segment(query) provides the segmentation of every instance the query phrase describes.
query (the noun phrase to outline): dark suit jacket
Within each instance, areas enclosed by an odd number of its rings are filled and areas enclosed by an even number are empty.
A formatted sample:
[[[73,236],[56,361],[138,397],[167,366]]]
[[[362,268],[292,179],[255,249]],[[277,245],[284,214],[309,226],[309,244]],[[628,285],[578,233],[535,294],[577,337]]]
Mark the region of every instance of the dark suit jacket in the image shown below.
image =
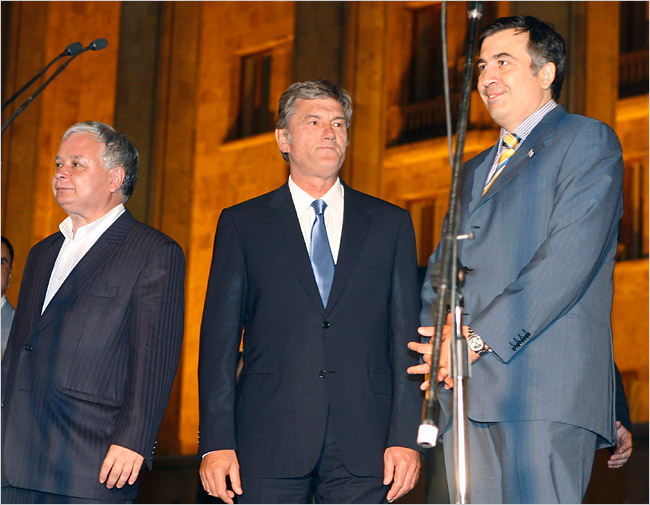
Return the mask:
[[[415,448],[421,405],[418,378],[409,379],[405,369],[418,361],[409,354],[406,344],[417,337],[419,302],[417,292],[417,266],[413,227],[408,212],[345,186],[344,218],[340,250],[328,306],[323,308],[289,189],[287,183],[275,191],[222,211],[217,230],[201,333],[199,372],[200,406],[200,455],[219,449],[237,449],[242,475],[270,477],[302,477],[314,468],[322,448],[328,416],[342,460],[349,471],[360,476],[383,476],[383,452],[389,445]],[[245,327],[242,372],[238,383],[234,384],[241,330]]]
[[[585,428],[598,434],[602,445],[612,444],[616,438],[614,410],[615,388],[611,325],[610,321],[613,290],[612,274],[617,243],[617,227],[622,211],[622,184],[623,168],[621,148],[615,133],[606,125],[590,118],[569,114],[560,105],[544,117],[518,149],[487,193],[482,196],[485,179],[494,159],[496,147],[483,152],[465,164],[461,189],[459,234],[474,232],[476,239],[459,242],[459,257],[464,266],[474,270],[466,276],[464,289],[466,318],[464,322],[485,339],[494,352],[483,356],[473,366],[467,392],[468,416],[474,420],[484,422],[542,420],[559,422]],[[422,323],[431,325],[430,307],[435,298],[428,279],[424,281]],[[430,260],[437,261],[438,251]]]
[[[115,443],[142,454],[150,467],[156,437],[174,379],[182,341],[184,301],[184,255],[179,245],[162,233],[135,220],[127,209],[99,239],[71,272],[42,315],[41,311],[51,272],[65,238],[59,232],[34,245],[28,257],[9,343],[3,362],[2,453],[2,479],[4,485],[85,498],[126,500],[135,498],[137,485],[110,490],[98,482],[100,467],[110,445]]]

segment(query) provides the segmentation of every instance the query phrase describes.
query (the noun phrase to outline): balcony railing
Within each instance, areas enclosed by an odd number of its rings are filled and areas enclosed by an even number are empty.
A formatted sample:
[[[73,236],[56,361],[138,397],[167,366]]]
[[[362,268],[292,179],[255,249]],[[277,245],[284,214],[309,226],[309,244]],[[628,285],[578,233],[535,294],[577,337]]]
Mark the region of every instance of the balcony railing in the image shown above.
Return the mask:
[[[412,142],[446,135],[446,122],[444,96],[440,96],[430,100],[400,107],[402,129],[399,137],[396,142],[397,144]],[[455,125],[460,97],[460,93],[455,93],[451,95],[451,102],[452,124]]]
[[[620,54],[619,67],[619,97],[622,98],[648,93],[649,78],[648,77],[648,60],[649,54],[648,50],[642,50]]]

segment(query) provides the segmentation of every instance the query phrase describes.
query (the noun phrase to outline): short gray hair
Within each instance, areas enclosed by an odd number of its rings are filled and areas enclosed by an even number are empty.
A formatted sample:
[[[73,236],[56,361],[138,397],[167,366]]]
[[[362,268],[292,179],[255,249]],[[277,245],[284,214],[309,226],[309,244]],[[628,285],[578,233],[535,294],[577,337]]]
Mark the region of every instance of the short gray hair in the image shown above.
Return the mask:
[[[99,141],[105,145],[105,150],[102,159],[105,167],[109,169],[120,166],[124,167],[125,173],[125,177],[123,183],[119,189],[123,195],[123,201],[126,202],[132,194],[138,177],[138,165],[139,157],[137,149],[131,140],[123,134],[110,126],[104,123],[94,121],[78,122],[71,127],[63,134],[62,141],[67,139],[71,135],[75,133],[88,133],[93,134],[99,137]]]

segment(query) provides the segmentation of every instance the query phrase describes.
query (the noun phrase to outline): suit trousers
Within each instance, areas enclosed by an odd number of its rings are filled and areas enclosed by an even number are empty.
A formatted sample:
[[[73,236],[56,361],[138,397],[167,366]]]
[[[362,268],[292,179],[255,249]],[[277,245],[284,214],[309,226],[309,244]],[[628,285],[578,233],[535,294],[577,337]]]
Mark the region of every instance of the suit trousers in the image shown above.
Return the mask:
[[[43,492],[7,486],[1,488],[1,503],[24,504],[98,504],[121,503],[133,503],[132,500],[123,501],[115,500],[104,500],[85,498],[81,498]]]
[[[468,420],[468,500],[473,503],[581,503],[589,483],[598,436],[594,432],[572,425],[546,421],[520,421],[514,422],[480,423]],[[455,494],[455,488],[453,446],[453,430],[449,429],[443,436],[449,490],[452,501]]]
[[[362,477],[353,475],[345,468],[336,446],[336,439],[328,424],[322,450],[315,468],[306,476],[295,478],[262,478],[241,476],[243,494],[236,498],[239,504],[270,503],[325,503],[387,503],[386,497],[390,486],[383,485],[383,477]]]

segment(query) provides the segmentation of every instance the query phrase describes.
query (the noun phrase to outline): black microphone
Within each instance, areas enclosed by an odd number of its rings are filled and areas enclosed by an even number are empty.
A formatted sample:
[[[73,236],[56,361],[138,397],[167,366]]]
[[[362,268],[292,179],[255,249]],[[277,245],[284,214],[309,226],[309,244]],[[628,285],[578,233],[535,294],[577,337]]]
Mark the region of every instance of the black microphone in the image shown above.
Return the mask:
[[[104,49],[108,45],[107,41],[103,38],[99,38],[91,42],[85,49],[86,50],[90,49],[95,51]]]
[[[71,44],[63,51],[62,55],[74,56],[79,54],[84,51],[83,50],[83,46],[80,42],[76,42]]]
[[[79,43],[72,44],[66,48],[66,51],[71,50],[70,58],[66,61],[46,80],[44,84],[39,87],[34,94],[27,99],[13,114],[2,127],[1,133],[3,133],[8,126],[47,86],[55,78],[80,54],[89,50],[100,50],[106,47],[108,43],[105,39],[101,38],[93,41],[85,48],[82,48],[79,52],[79,48],[76,44],[82,45]]]
[[[49,63],[25,85],[10,98],[2,104],[2,111],[19,96],[34,82],[50,68],[50,66],[64,56],[74,56],[79,54],[84,51],[82,44],[78,41],[67,46],[65,50],[57,56]]]

